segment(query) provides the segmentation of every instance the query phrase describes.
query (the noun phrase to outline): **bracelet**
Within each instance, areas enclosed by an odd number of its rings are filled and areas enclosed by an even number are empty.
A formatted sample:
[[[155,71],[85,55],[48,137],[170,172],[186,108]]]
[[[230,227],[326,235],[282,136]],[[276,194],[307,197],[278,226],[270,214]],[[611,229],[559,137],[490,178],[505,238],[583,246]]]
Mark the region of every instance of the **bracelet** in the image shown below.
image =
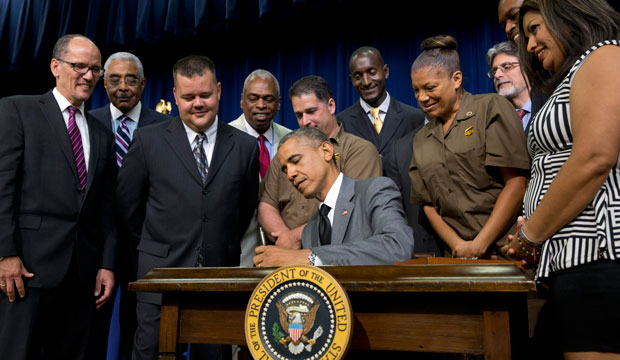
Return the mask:
[[[542,247],[542,243],[536,243],[532,241],[525,236],[521,225],[517,225],[517,240],[519,244],[521,252],[525,255],[527,262],[536,262],[540,259]],[[531,259],[527,259],[527,257],[531,257]]]
[[[523,226],[521,225],[519,225],[519,237],[523,239],[527,244],[533,247],[538,247],[542,246],[542,243],[533,241],[527,237],[523,230]]]

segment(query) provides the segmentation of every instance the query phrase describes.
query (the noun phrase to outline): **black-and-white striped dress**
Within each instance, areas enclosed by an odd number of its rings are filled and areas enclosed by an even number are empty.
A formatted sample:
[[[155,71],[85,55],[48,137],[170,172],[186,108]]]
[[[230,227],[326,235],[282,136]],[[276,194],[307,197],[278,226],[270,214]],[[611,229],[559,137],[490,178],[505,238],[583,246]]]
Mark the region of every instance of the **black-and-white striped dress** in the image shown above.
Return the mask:
[[[550,273],[599,260],[601,258],[613,260],[620,259],[620,160],[610,171],[609,176],[592,201],[579,215],[544,243],[536,278],[547,278]],[[528,148],[532,158],[531,179],[524,200],[524,213],[526,218],[530,217],[546,193],[550,185],[571,153],[573,142],[569,99],[571,86],[574,76],[590,53],[602,46],[612,44],[620,46],[620,40],[612,40],[599,43],[588,50],[581,56],[532,121],[528,135]]]

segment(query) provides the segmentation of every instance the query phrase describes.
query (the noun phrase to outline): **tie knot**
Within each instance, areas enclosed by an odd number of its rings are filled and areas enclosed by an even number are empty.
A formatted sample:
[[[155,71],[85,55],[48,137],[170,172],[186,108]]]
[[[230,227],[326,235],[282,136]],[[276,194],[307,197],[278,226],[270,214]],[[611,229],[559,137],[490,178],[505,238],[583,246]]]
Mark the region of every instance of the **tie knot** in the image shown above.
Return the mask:
[[[261,145],[265,145],[264,144],[266,140],[266,137],[265,136],[261,134],[261,135],[258,136],[258,139]]]
[[[75,112],[76,113],[78,109],[76,107],[72,106],[71,105],[68,109],[69,113],[71,117],[75,116]]]
[[[371,115],[375,118],[378,118],[379,117],[379,113],[380,109],[378,108],[374,108],[370,109],[370,111]]]
[[[324,204],[322,204],[320,208],[320,211],[321,215],[327,217],[331,209],[328,205]]]
[[[197,145],[202,146],[204,141],[207,140],[205,133],[201,132],[199,133],[197,133],[195,140],[197,144]]]
[[[119,116],[118,120],[122,123],[121,124],[125,125],[126,123],[126,121],[131,120],[127,115],[123,114],[124,115]]]
[[[522,118],[523,120],[523,117],[527,114],[527,110],[522,109],[518,109],[517,112],[517,113],[521,120]]]

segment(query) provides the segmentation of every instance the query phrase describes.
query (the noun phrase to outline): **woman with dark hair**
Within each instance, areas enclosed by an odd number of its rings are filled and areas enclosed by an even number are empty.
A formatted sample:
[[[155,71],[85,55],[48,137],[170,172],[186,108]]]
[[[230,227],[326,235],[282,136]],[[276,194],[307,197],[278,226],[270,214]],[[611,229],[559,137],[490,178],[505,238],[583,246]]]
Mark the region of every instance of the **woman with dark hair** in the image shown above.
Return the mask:
[[[415,135],[413,156],[410,171],[412,186],[411,196],[412,202],[421,203],[432,226],[441,239],[448,245],[454,257],[484,257],[496,252],[495,242],[502,238],[514,223],[521,207],[530,164],[521,122],[512,104],[503,97],[496,94],[472,95],[462,88],[462,75],[455,39],[450,36],[441,35],[424,40],[421,45],[423,51],[413,63],[411,73],[412,85],[419,105],[430,121]]]
[[[620,15],[603,0],[526,0],[520,9],[519,40],[521,65],[532,84],[545,90],[550,98],[531,121],[528,137],[528,148],[532,158],[532,176],[524,200],[524,219],[519,220],[519,228],[505,249],[508,254],[532,264],[538,262],[537,279],[546,283],[550,289],[549,307],[551,311],[554,335],[566,359],[620,359],[620,97],[618,91],[620,80]]]

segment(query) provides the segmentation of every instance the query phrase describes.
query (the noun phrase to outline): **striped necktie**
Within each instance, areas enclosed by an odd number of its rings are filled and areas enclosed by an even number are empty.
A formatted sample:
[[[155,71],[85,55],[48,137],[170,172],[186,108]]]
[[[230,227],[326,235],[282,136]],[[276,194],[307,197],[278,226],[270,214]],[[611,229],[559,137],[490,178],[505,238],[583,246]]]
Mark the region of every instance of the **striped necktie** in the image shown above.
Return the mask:
[[[116,146],[116,156],[117,164],[119,168],[122,166],[122,162],[127,152],[131,139],[129,128],[127,127],[126,122],[131,119],[126,115],[122,115],[117,119],[120,123],[116,130],[115,136]]]
[[[195,140],[195,145],[193,149],[193,153],[197,164],[198,169],[203,185],[207,184],[206,183],[206,179],[208,174],[208,161],[204,149],[203,143],[208,140],[205,134],[201,132],[202,133],[197,133]]]
[[[81,135],[79,128],[77,127],[75,115],[78,109],[72,106],[68,108],[69,113],[68,126],[68,132],[72,145],[73,152],[75,157],[77,170],[80,184],[80,189],[83,195],[87,179],[87,172]]]

